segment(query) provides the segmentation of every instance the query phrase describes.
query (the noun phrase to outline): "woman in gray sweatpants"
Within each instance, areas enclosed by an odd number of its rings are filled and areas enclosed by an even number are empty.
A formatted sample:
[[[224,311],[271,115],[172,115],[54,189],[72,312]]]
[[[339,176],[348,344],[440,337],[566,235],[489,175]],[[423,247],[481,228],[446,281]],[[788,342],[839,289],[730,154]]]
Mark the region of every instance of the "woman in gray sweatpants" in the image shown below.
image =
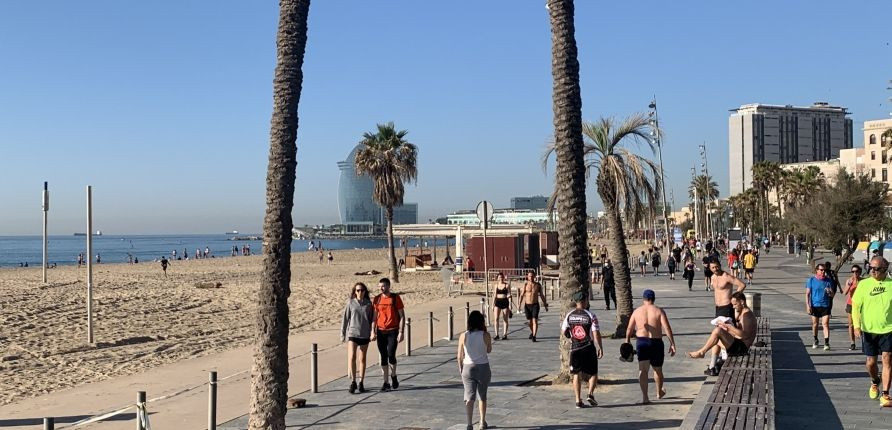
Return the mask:
[[[492,339],[486,328],[484,317],[479,311],[474,311],[469,314],[467,324],[468,330],[461,334],[458,342],[457,359],[464,387],[464,400],[467,417],[467,429],[472,430],[473,412],[475,397],[479,397],[480,429],[488,428],[486,421],[486,409],[487,389],[491,379],[491,373],[487,355],[492,351]]]
[[[348,377],[352,378],[348,391],[352,394],[357,391],[361,393],[365,392],[364,381],[366,369],[366,355],[371,333],[371,322],[373,314],[373,309],[368,290],[365,284],[358,282],[351,288],[350,297],[345,305],[340,336],[341,342],[347,341],[348,363]],[[357,366],[360,379],[357,387],[356,379]],[[357,354],[359,359],[359,367],[356,362]]]

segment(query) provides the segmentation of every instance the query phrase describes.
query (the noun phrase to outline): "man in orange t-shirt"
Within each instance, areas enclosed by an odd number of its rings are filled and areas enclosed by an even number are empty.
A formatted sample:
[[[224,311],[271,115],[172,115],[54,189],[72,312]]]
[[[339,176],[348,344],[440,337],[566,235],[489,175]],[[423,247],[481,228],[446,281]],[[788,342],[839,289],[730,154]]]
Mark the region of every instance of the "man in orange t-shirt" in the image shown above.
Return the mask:
[[[390,293],[390,280],[386,278],[381,278],[378,285],[381,293],[373,298],[374,317],[372,321],[371,340],[376,340],[380,355],[384,382],[381,391],[387,391],[398,388],[399,384],[396,374],[396,352],[397,344],[403,341],[403,332],[405,324],[405,317],[402,301],[398,294]]]

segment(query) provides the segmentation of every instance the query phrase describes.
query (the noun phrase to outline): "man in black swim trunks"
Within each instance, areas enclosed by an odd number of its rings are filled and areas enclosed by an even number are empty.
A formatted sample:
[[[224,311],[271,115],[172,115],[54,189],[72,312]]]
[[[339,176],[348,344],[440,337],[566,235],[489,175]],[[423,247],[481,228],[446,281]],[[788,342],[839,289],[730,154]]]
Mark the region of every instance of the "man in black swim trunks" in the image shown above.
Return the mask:
[[[573,376],[573,382],[576,408],[584,407],[581,397],[581,389],[580,372],[589,375],[587,400],[591,406],[598,406],[593,394],[597,382],[598,360],[603,357],[602,341],[596,316],[587,309],[587,294],[583,291],[578,291],[572,296],[577,305],[574,310],[568,312],[561,325],[561,331],[563,335],[571,340],[571,349],[569,354],[570,372]]]
[[[709,268],[713,274],[711,281],[711,286],[714,292],[715,312],[716,317],[725,317],[730,319],[729,323],[733,326],[735,322],[735,312],[732,302],[732,295],[735,291],[742,293],[748,286],[739,279],[724,271],[721,266],[720,260],[710,260]],[[716,346],[710,359],[710,363],[706,371],[710,375],[715,377],[718,373],[716,366],[717,358],[721,351],[720,347]],[[731,288],[736,287],[736,290]]]
[[[666,393],[663,387],[663,374],[662,369],[665,353],[662,339],[664,331],[670,342],[669,352],[671,356],[675,355],[676,351],[673,333],[666,314],[664,310],[654,304],[655,294],[653,290],[648,289],[643,292],[643,304],[632,313],[626,333],[626,343],[630,343],[631,337],[634,333],[636,337],[637,351],[639,366],[639,383],[642,393],[642,404],[650,403],[648,395],[648,374],[651,366],[654,371],[654,379],[657,389],[658,399],[662,399]]]
[[[720,345],[725,348],[729,356],[737,356],[746,355],[754,342],[756,335],[756,319],[752,311],[748,308],[745,295],[741,292],[734,292],[731,301],[737,315],[738,324],[719,322],[702,348],[688,353],[691,358],[703,358],[709,350]]]
[[[544,309],[548,312],[548,305],[540,284],[535,279],[535,272],[529,270],[526,281],[520,292],[518,299],[518,304],[523,304],[525,316],[528,321],[530,332],[529,339],[535,342],[538,331],[539,298],[541,298]]]

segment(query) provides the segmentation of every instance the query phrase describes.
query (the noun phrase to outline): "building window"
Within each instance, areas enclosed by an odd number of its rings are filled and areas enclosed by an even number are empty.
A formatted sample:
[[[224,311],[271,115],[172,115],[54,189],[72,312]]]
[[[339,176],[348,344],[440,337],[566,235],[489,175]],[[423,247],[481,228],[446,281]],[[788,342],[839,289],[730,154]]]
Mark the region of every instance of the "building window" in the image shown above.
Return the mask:
[[[871,178],[874,179],[875,179],[876,175],[875,169],[871,169]]]
[[[869,144],[874,145],[872,144],[876,144],[876,136],[873,134],[872,133],[869,137]]]
[[[876,158],[876,156],[875,151],[871,151],[871,160],[875,160]]]
[[[885,147],[889,139],[888,138],[884,133],[882,136],[881,134],[881,146]]]
[[[887,155],[887,151],[884,150],[882,153],[882,163],[885,164],[887,163],[888,159]]]
[[[884,182],[888,182],[887,168],[883,168],[882,171],[882,181]]]

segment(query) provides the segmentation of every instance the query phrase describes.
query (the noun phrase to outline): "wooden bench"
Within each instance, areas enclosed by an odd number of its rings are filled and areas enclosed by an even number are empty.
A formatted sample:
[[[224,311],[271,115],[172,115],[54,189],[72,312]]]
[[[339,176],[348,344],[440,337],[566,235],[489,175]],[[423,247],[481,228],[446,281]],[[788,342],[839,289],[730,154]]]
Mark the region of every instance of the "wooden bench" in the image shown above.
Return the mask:
[[[770,320],[766,317],[759,317],[757,321],[757,334],[755,342],[747,355],[729,358],[722,367],[704,408],[694,428],[699,429],[750,429],[757,430],[774,428],[774,399],[772,354],[770,336]]]

